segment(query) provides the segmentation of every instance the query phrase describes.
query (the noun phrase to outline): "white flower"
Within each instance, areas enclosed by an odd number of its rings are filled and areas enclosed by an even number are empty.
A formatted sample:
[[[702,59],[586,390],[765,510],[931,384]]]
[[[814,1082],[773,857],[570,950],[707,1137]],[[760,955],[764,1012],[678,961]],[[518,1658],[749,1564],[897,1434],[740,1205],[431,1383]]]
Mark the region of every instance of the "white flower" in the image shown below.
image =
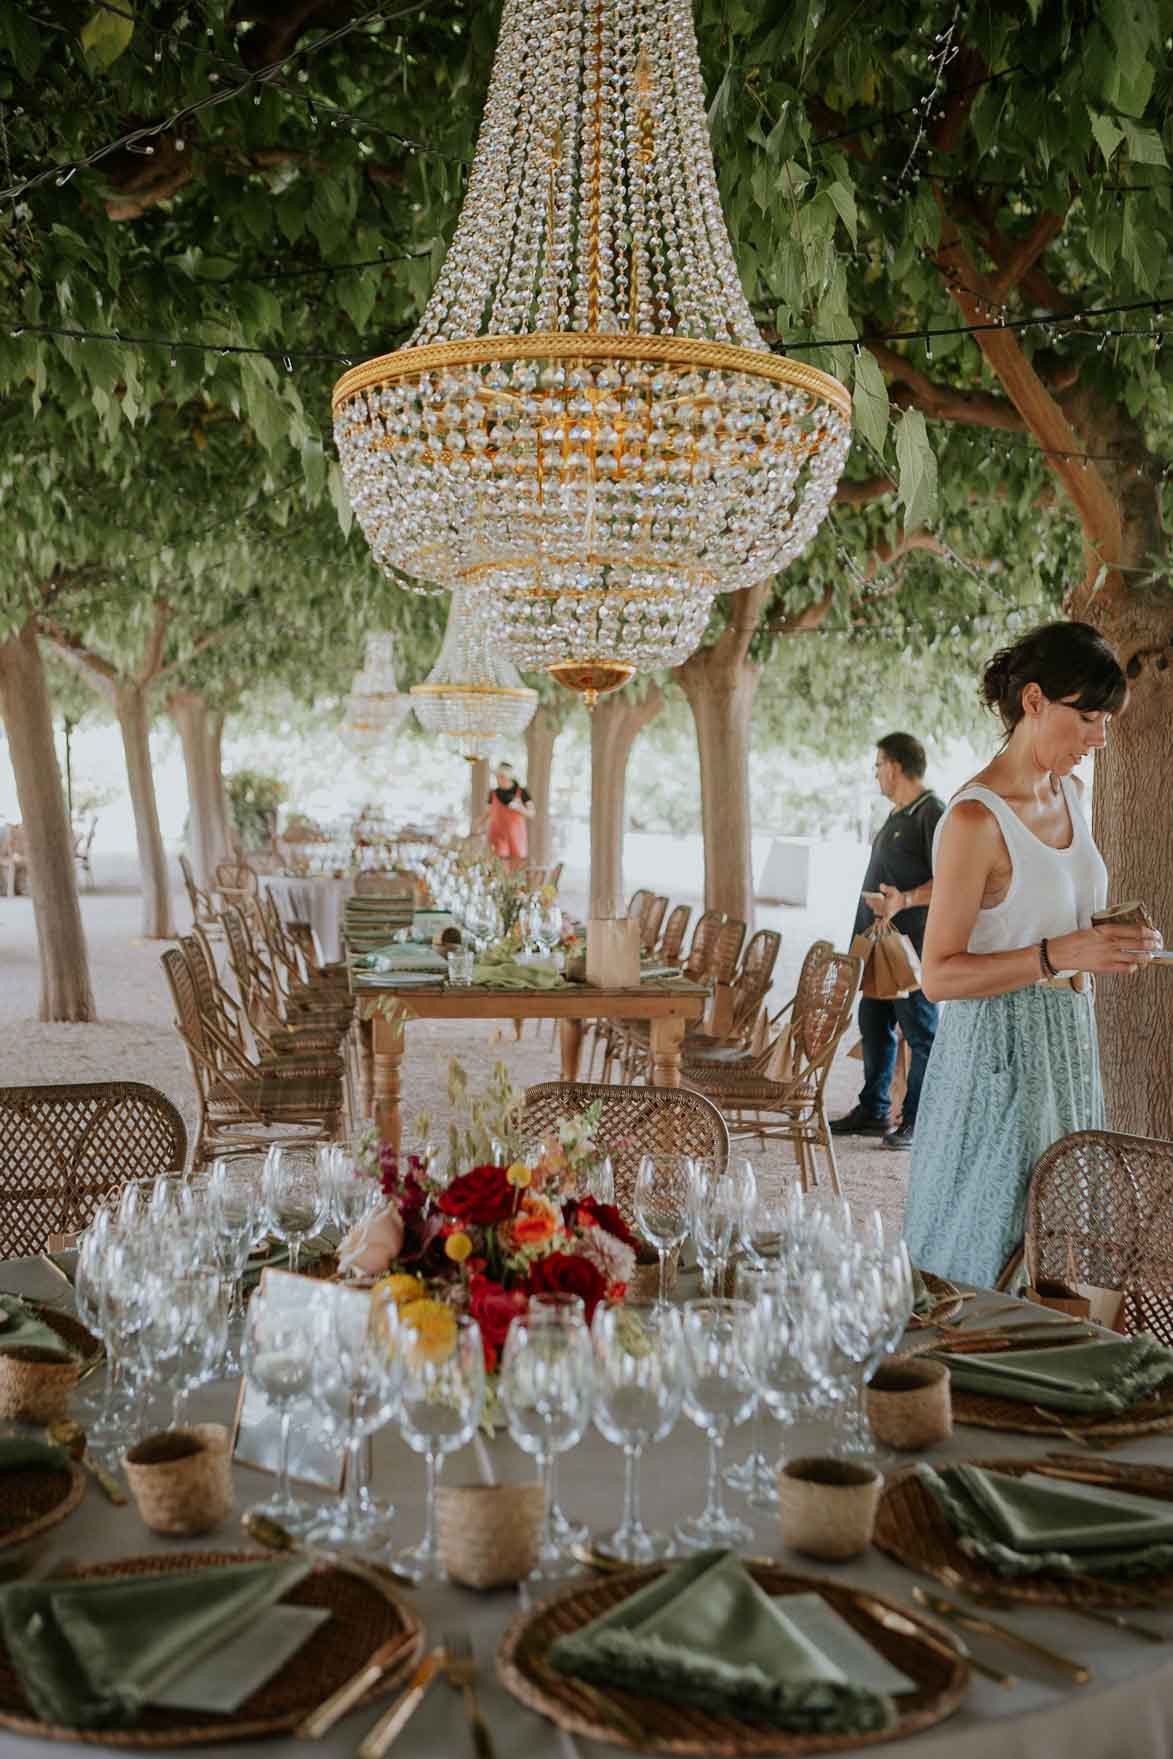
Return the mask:
[[[603,1276],[609,1286],[616,1283],[629,1284],[635,1272],[636,1258],[634,1251],[624,1242],[600,1226],[591,1226],[581,1233],[576,1248],[577,1253],[592,1262]]]

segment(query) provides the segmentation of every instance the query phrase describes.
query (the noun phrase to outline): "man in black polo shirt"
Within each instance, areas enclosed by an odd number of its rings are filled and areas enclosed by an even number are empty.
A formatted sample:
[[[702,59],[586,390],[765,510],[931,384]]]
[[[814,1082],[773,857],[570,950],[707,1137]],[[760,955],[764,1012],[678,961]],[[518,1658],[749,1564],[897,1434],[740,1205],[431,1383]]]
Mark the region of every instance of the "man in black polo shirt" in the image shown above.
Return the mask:
[[[875,773],[881,793],[892,802],[892,810],[874,839],[853,932],[859,934],[876,919],[892,919],[921,955],[932,882],[932,847],[934,832],[945,809],[941,799],[923,785],[927,759],[922,744],[908,733],[893,733],[878,741]],[[895,1000],[860,997],[859,1016],[865,1079],[857,1103],[850,1113],[830,1124],[834,1135],[877,1135],[889,1149],[910,1148],[924,1073],[937,1025],[938,1008],[918,990]],[[895,1128],[889,1126],[890,1088],[897,1052],[897,1027],[902,1032],[910,1050],[910,1068],[901,1121]]]

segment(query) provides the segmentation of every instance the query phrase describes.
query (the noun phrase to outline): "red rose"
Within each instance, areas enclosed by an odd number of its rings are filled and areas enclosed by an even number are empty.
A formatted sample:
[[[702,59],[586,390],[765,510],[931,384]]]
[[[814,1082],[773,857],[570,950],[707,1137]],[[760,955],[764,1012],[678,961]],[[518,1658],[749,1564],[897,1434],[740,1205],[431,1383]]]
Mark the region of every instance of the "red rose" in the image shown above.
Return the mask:
[[[489,1227],[501,1222],[513,1212],[517,1193],[509,1183],[505,1167],[485,1165],[474,1168],[451,1182],[438,1201],[439,1209],[463,1224]]]
[[[582,1222],[584,1218],[598,1226],[634,1250],[638,1248],[639,1241],[624,1220],[616,1205],[604,1204],[588,1195],[577,1200],[575,1216],[570,1220],[570,1225]]]
[[[495,1369],[512,1319],[526,1310],[527,1298],[522,1290],[507,1290],[499,1283],[478,1273],[472,1276],[469,1283],[469,1313],[480,1325],[486,1368],[490,1373]]]
[[[596,1266],[584,1257],[572,1253],[554,1252],[536,1261],[529,1272],[528,1287],[531,1296],[543,1293],[560,1293],[577,1295],[583,1300],[587,1323],[591,1320],[596,1306],[606,1291],[605,1279]]]

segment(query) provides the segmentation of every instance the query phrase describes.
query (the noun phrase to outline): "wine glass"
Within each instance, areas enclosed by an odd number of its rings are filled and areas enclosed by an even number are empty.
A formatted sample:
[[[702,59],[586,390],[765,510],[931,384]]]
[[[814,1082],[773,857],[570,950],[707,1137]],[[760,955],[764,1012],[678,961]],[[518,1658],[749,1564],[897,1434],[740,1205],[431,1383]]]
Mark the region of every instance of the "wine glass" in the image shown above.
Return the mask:
[[[607,1440],[625,1450],[625,1488],[621,1524],[603,1544],[608,1552],[631,1564],[644,1563],[669,1553],[672,1544],[666,1535],[649,1532],[641,1520],[639,1486],[641,1457],[646,1444],[664,1439],[679,1417],[683,1397],[682,1326],[680,1312],[670,1304],[623,1304],[597,1307],[592,1326],[595,1361],[594,1423]]]
[[[365,1291],[338,1289],[322,1308],[311,1380],[316,1410],[322,1411],[330,1430],[342,1440],[346,1456],[344,1491],[309,1534],[310,1542],[349,1546],[368,1545],[374,1528],[386,1522],[393,1511],[364,1507],[361,1454],[364,1441],[391,1418],[398,1399],[404,1364],[398,1338],[397,1310],[391,1301],[372,1306],[372,1297]]]
[[[268,1225],[281,1241],[289,1247],[289,1271],[297,1274],[303,1244],[318,1233],[326,1221],[328,1210],[328,1194],[321,1181],[315,1147],[298,1144],[273,1144],[266,1155],[262,1187]]]
[[[562,932],[562,911],[557,905],[543,903],[539,900],[536,907],[535,920],[535,934],[542,958],[548,960],[560,940]]]
[[[759,1397],[752,1416],[750,1451],[748,1457],[725,1468],[724,1480],[729,1487],[745,1495],[753,1506],[771,1507],[776,1503],[775,1468],[763,1449],[763,1419],[766,1406],[764,1398]],[[734,1296],[749,1303],[760,1325],[759,1304],[776,1284],[776,1268],[763,1262],[746,1259],[736,1262],[734,1278]]]
[[[216,1378],[223,1367],[228,1338],[229,1315],[233,1292],[231,1281],[210,1270],[199,1270],[170,1281],[165,1298],[174,1309],[177,1338],[172,1383],[173,1398],[171,1428],[181,1427],[185,1419],[190,1393],[198,1386]]]
[[[750,1161],[743,1157],[722,1171],[711,1158],[691,1156],[688,1160],[688,1209],[693,1239],[708,1291],[724,1294],[729,1258],[735,1241],[743,1229],[756,1189],[756,1179]]]
[[[443,1456],[468,1444],[473,1438],[483,1410],[485,1391],[484,1351],[478,1322],[436,1302],[427,1316],[414,1321],[400,1317],[400,1347],[402,1362],[399,1413],[401,1431],[410,1448],[425,1455],[427,1472],[425,1532],[418,1545],[396,1558],[396,1565],[415,1582],[444,1580],[435,1525],[436,1494]]]
[[[667,1301],[667,1264],[670,1251],[681,1244],[687,1235],[689,1224],[687,1159],[677,1155],[649,1155],[641,1157],[635,1183],[633,1203],[636,1220],[642,1233],[655,1248],[659,1257],[659,1301]]]
[[[90,1446],[99,1450],[118,1450],[124,1439],[132,1402],[126,1379],[124,1356],[118,1348],[118,1338],[114,1328],[108,1324],[105,1300],[106,1281],[114,1251],[115,1228],[109,1210],[102,1210],[81,1238],[74,1273],[74,1296],[77,1313],[89,1332],[103,1341],[107,1365],[100,1404],[95,1415],[86,1424]]]
[[[593,1351],[585,1326],[533,1323],[521,1315],[511,1322],[502,1354],[498,1391],[514,1443],[537,1460],[544,1491],[544,1518],[537,1564],[531,1579],[553,1579],[567,1572],[568,1562],[551,1524],[551,1468],[554,1455],[566,1451],[580,1440],[589,1421],[593,1388]]]
[[[684,1411],[705,1432],[709,1442],[705,1506],[700,1515],[679,1523],[675,1530],[678,1541],[689,1548],[734,1547],[749,1542],[753,1530],[743,1521],[730,1515],[724,1507],[721,1455],[730,1428],[746,1419],[752,1412],[757,1394],[754,1372],[754,1310],[744,1301],[718,1297],[687,1301],[683,1311]]]
[[[309,1511],[291,1494],[289,1482],[289,1445],[293,1410],[311,1394],[318,1319],[314,1300],[293,1302],[262,1284],[255,1292],[248,1306],[243,1346],[245,1373],[280,1419],[280,1437],[275,1495],[252,1510],[295,1530],[303,1525]]]
[[[243,1280],[253,1246],[264,1225],[261,1187],[264,1165],[264,1155],[248,1154],[218,1158],[213,1162],[208,1183],[208,1214],[211,1227],[218,1238],[224,1272],[231,1279],[230,1336],[232,1326],[243,1317]],[[231,1341],[225,1363],[226,1372],[233,1374],[242,1372],[239,1349]]]
[[[610,1155],[603,1155],[588,1166],[585,1179],[587,1194],[600,1204],[615,1205],[615,1188],[613,1164]]]
[[[812,1395],[823,1386],[834,1346],[831,1338],[829,1297],[821,1274],[805,1271],[800,1280],[779,1269],[760,1287],[754,1310],[754,1368],[759,1394],[773,1417],[781,1424],[794,1424],[811,1405]],[[785,1454],[770,1471],[771,1487],[784,1460]]]
[[[537,1293],[529,1297],[527,1315],[531,1324],[575,1325],[585,1330],[585,1309],[581,1298],[571,1293],[551,1291]],[[559,1505],[557,1487],[558,1463],[556,1454],[551,1460],[549,1470],[549,1526],[559,1546],[565,1551],[572,1545],[585,1543],[590,1537],[587,1524],[570,1520]]]
[[[866,1380],[883,1354],[887,1325],[884,1307],[884,1290],[880,1270],[872,1258],[857,1250],[846,1253],[832,1269],[828,1279],[830,1297],[831,1333],[835,1349],[831,1367],[837,1371],[842,1391],[837,1404],[835,1452],[871,1457],[872,1445],[866,1411]]]

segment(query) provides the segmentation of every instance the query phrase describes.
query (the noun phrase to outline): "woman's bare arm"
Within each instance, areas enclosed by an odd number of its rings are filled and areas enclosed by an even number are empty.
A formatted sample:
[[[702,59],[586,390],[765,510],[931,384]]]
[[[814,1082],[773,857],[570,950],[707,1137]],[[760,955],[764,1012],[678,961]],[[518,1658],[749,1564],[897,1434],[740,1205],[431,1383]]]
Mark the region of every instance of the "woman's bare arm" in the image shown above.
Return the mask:
[[[970,954],[966,949],[992,873],[1006,849],[996,821],[987,808],[975,801],[960,801],[952,809],[942,831],[934,865],[933,884],[924,944],[922,990],[930,1001],[983,997],[1027,987],[1043,975],[1038,946],[990,954]]]

